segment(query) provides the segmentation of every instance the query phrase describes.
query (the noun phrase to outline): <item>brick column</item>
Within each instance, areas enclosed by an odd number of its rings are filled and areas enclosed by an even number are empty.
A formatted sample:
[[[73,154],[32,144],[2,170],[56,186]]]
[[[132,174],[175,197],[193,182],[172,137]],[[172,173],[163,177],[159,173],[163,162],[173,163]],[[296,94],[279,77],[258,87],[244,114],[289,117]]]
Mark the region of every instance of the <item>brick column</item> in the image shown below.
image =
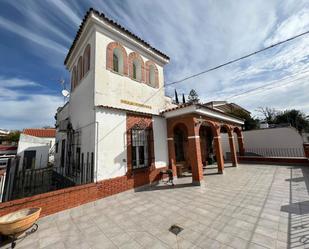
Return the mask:
[[[188,139],[188,151],[189,157],[192,173],[192,181],[193,185],[202,185],[203,175],[203,169],[201,151],[200,143],[199,130],[199,126],[195,126],[194,118],[190,123],[188,128],[189,132]]]
[[[169,164],[169,168],[172,169],[174,178],[175,177],[177,177],[176,160],[175,148],[174,143],[174,134],[173,127],[172,123],[168,122],[167,123],[167,132],[168,148]]]
[[[171,168],[173,172],[173,176],[176,177],[177,177],[176,160],[175,150],[174,141],[173,137],[168,136],[170,137],[166,138],[168,139],[168,147],[169,163],[170,170]]]
[[[217,124],[215,128],[214,139],[214,144],[216,153],[216,157],[218,168],[218,173],[223,174],[224,168],[224,162],[222,149],[220,133],[220,126],[218,125]]]
[[[234,138],[232,134],[229,133],[228,136],[229,134],[229,142],[231,154],[231,157],[232,165],[236,167],[238,163],[237,158],[237,154],[234,142]]]
[[[244,156],[245,153],[244,144],[242,133],[241,132],[239,136],[238,134],[238,140],[239,150],[239,154],[240,156]]]

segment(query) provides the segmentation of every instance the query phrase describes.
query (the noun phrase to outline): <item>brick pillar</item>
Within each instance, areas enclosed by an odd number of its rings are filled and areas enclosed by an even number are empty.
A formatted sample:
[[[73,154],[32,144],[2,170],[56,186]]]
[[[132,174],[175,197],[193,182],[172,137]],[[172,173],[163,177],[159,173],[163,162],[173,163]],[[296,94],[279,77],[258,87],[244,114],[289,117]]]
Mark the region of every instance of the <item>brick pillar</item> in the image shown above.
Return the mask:
[[[241,132],[239,136],[238,134],[238,140],[239,150],[239,154],[240,156],[244,156],[245,153],[244,144],[242,133]]]
[[[232,134],[229,134],[229,146],[230,144],[231,157],[232,165],[236,167],[238,163],[237,158],[237,154],[234,142],[234,138]]]
[[[201,149],[199,133],[199,126],[195,126],[194,118],[190,123],[188,128],[189,132],[188,139],[188,151],[189,157],[192,173],[192,181],[193,185],[202,185],[203,175],[203,169],[202,160]]]
[[[168,136],[170,137],[166,138],[168,139],[168,146],[169,162],[169,166],[171,170],[172,168],[173,174],[174,175],[172,176],[177,177],[176,160],[175,150],[174,141],[173,137]]]
[[[174,136],[173,127],[171,123],[167,122],[167,133],[168,139],[167,137],[168,143],[168,148],[169,164],[169,168],[172,169],[173,173],[173,176],[176,177],[177,175],[176,162],[176,158],[174,142]]]
[[[224,168],[224,162],[222,149],[220,133],[220,126],[216,126],[215,130],[216,130],[214,134],[214,144],[216,153],[216,157],[218,168],[218,173],[223,174]]]

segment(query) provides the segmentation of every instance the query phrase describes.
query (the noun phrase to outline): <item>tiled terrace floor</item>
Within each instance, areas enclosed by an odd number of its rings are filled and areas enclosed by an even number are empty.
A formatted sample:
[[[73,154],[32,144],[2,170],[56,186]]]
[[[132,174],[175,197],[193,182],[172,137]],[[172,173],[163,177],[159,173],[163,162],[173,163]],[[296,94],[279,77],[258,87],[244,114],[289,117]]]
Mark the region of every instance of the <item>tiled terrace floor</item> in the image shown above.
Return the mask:
[[[18,242],[16,248],[132,248],[225,248],[309,248],[309,168],[265,165],[241,165],[237,168],[231,167],[226,168],[224,175],[216,175],[212,169],[206,170],[205,185],[201,187],[195,187],[190,185],[191,178],[180,178],[174,188],[161,185],[137,191],[131,191],[107,198],[56,214],[44,218],[39,221],[39,230],[35,233]],[[185,228],[177,237],[167,230],[173,223]]]

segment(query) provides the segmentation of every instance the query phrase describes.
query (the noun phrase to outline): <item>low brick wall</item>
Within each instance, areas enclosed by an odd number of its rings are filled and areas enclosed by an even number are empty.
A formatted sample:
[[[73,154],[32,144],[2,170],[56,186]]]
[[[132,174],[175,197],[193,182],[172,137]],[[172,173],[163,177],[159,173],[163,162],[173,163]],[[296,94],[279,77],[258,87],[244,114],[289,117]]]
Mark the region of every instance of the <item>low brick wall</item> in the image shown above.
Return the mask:
[[[264,157],[246,156],[239,156],[238,158],[239,162],[244,163],[262,163],[275,164],[300,165],[308,165],[309,167],[309,160],[306,158],[296,158],[278,157]]]
[[[32,207],[42,207],[41,217],[74,207],[112,195],[151,183],[160,180],[159,174],[161,170],[165,170],[167,168],[159,168],[161,169],[146,170],[135,172],[129,176],[123,176],[105,180],[96,183],[92,183],[84,185],[67,188],[37,195],[7,202],[0,203],[0,216],[20,209]]]

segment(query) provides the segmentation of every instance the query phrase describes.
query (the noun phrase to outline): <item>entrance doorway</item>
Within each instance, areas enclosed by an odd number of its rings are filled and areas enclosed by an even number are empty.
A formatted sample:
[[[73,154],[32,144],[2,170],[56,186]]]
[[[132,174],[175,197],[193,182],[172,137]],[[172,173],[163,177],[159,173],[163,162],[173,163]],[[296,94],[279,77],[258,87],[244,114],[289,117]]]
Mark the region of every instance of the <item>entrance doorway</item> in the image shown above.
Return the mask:
[[[188,134],[187,129],[184,124],[179,124],[175,126],[174,131],[174,143],[176,162],[177,176],[181,177],[182,175],[183,177],[183,173],[190,170],[190,167],[187,153],[188,139]]]
[[[213,144],[214,138],[213,140],[214,136],[211,127],[207,125],[202,125],[199,131],[200,140],[201,152],[203,167],[206,167],[207,165],[211,165],[216,161],[216,157],[214,151],[214,142]]]

